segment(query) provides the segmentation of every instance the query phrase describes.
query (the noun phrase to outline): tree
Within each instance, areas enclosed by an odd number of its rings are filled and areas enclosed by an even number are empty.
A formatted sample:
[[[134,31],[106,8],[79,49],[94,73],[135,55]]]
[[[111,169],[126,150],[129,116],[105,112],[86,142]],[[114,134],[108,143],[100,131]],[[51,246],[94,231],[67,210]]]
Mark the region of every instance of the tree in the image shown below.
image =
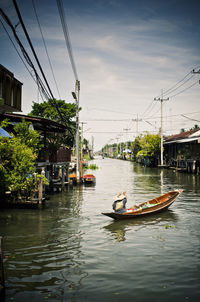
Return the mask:
[[[22,144],[24,144],[32,150],[35,155],[39,155],[39,151],[42,146],[42,145],[40,142],[40,138],[39,133],[31,128],[31,123],[27,122],[24,121],[26,120],[22,120],[22,122],[15,125],[14,128],[15,133],[18,138]]]
[[[56,105],[59,109],[59,112],[58,111],[53,105],[52,107],[52,101],[50,100],[39,104],[35,102],[33,102],[32,109],[30,113],[29,114],[30,116],[34,116],[46,118],[57,122],[63,124],[68,127],[69,130],[67,134],[63,134],[61,135],[57,133],[48,133],[46,138],[47,140],[47,148],[53,152],[54,152],[59,149],[59,147],[63,145],[67,146],[72,147],[74,143],[75,137],[76,124],[73,120],[76,115],[76,105],[73,103],[67,103],[66,104],[64,100],[55,100]],[[60,112],[62,116],[63,117],[61,117],[59,113]]]
[[[200,127],[196,124],[189,130],[193,130],[200,129]]]
[[[141,148],[140,141],[141,137],[136,137],[134,141],[132,142],[131,147],[133,153],[134,159],[136,157],[138,152],[140,151],[142,147]]]
[[[0,187],[0,192],[4,192],[8,190],[13,191],[19,191],[26,188],[26,180],[28,176],[34,172],[35,168],[35,161],[36,157],[31,148],[30,148],[23,143],[22,144],[20,138],[14,137],[10,138],[0,137],[0,176],[1,180]]]
[[[29,123],[25,123],[24,121],[14,127],[15,136],[13,133],[11,138],[5,137],[0,137],[0,193],[4,195],[4,192],[8,190],[18,192],[18,194],[22,190],[26,190],[30,186],[31,178],[32,173],[35,171],[35,161],[37,157],[38,150],[37,147],[39,143],[39,135],[36,131],[29,128]],[[8,121],[4,121],[2,124],[5,128],[9,123]]]
[[[156,134],[156,135],[151,134],[147,132],[147,134],[140,138],[139,143],[141,149],[137,154],[137,156],[142,155],[145,157],[149,157],[148,156],[152,157],[156,157],[160,154],[161,140],[160,135]]]
[[[65,125],[72,128],[73,130],[75,127],[75,122],[71,120],[76,116],[76,105],[73,103],[67,103],[63,100],[56,100],[55,99],[56,107],[54,107],[51,100],[50,100],[39,104],[40,103],[33,102],[32,109],[30,113],[29,114],[30,116],[34,116],[46,118],[57,122]],[[59,112],[56,108],[59,108]],[[62,116],[62,118],[59,113],[60,112]]]

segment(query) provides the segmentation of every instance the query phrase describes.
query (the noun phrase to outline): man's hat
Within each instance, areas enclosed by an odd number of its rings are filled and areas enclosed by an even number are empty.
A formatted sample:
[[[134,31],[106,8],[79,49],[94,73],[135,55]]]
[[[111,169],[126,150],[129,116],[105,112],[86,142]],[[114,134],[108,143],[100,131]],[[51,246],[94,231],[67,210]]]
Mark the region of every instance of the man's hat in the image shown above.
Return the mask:
[[[119,201],[124,199],[125,197],[125,195],[120,192],[120,193],[117,194],[114,198],[115,202],[117,200],[119,200]]]

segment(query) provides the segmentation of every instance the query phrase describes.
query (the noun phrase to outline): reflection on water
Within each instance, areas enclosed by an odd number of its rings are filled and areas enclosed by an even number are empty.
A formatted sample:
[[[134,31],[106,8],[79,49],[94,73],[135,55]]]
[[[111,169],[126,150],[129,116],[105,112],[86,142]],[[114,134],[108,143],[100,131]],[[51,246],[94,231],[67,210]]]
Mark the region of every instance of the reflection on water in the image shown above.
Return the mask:
[[[9,296],[15,296],[18,294],[21,301],[25,301],[30,300],[29,292],[38,292],[38,299],[56,298],[60,299],[65,292],[72,289],[77,291],[81,286],[82,280],[87,276],[87,272],[82,269],[84,262],[82,253],[81,244],[83,233],[80,228],[81,217],[82,191],[82,187],[79,187],[69,190],[64,199],[60,196],[54,195],[43,210],[35,210],[32,212],[25,210],[15,210],[8,215],[8,210],[4,210],[4,220],[6,216],[7,229],[4,240],[5,246],[7,247],[5,252],[6,256],[5,266],[7,274],[6,283],[6,291]],[[58,197],[55,204],[54,197]],[[14,228],[17,224],[17,230]]]
[[[140,231],[152,225],[156,225],[157,224],[162,225],[166,225],[175,223],[178,219],[178,215],[174,214],[172,211],[168,210],[165,212],[161,212],[163,213],[156,214],[149,216],[131,219],[115,221],[104,227],[107,230],[111,233],[118,242],[126,240],[126,232],[131,231],[139,232]]]
[[[5,302],[13,301],[18,302],[66,301],[77,302],[81,301],[98,302],[145,301],[164,302],[181,302],[187,299],[194,302],[198,301],[200,290],[199,282],[200,274],[199,268],[200,208],[200,180],[199,176],[190,175],[169,170],[151,169],[125,161],[110,159],[97,159],[95,162],[100,169],[94,171],[96,178],[96,186],[85,185],[67,188],[65,192],[52,195],[43,208],[39,209],[5,209],[0,212],[0,229],[4,239],[4,259],[6,283],[6,295]],[[128,198],[127,207],[146,201],[169,191],[183,188],[183,192],[176,200],[168,211],[150,216],[123,221],[114,221],[100,214],[112,210],[113,197],[120,191],[126,191]]]

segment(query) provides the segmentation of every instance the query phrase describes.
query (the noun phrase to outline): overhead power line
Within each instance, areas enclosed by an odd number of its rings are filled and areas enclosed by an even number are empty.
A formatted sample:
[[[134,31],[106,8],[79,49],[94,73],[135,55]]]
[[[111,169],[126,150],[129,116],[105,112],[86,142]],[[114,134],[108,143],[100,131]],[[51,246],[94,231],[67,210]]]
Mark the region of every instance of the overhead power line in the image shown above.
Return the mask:
[[[15,7],[20,23],[27,39],[32,51],[39,68],[42,75],[44,79],[50,94],[53,100],[54,98],[53,94],[48,83],[45,75],[42,68],[36,53],[34,49],[33,45],[31,41],[25,26],[20,12],[17,4],[16,0],[13,0],[13,3]]]
[[[177,82],[170,88],[165,91],[163,91],[163,96],[170,93],[176,89],[177,89],[176,86],[180,83],[184,81],[191,73],[191,71],[185,75],[182,79]],[[188,81],[187,79],[186,83]],[[183,85],[182,83],[181,85]]]
[[[182,114],[181,116],[182,116],[187,119],[193,121],[200,122],[200,120],[193,119],[186,116]]]
[[[169,97],[172,98],[182,93],[191,88],[200,82],[198,81],[195,82],[191,85],[187,87],[181,91]]]
[[[173,95],[171,94],[180,88],[188,82],[193,78],[195,74],[199,74],[200,72],[200,70],[196,71],[194,70],[200,67],[198,66],[196,67],[185,75],[182,79],[178,81],[170,88],[164,91],[162,95],[165,96],[172,98],[182,93],[196,85],[200,81],[197,81],[188,86],[180,91],[179,91]],[[147,108],[142,115],[143,117],[149,110],[149,114],[150,112],[155,107],[152,107],[153,103],[153,100],[148,106]],[[159,96],[155,97],[157,98],[161,97]],[[189,76],[190,74],[190,78]],[[156,114],[155,112],[154,114]]]
[[[83,121],[89,122],[87,121],[95,122],[105,122],[103,121],[112,122],[120,121],[118,122],[123,121],[137,121],[137,119],[87,119]]]
[[[52,74],[54,81],[57,91],[59,98],[61,99],[59,91],[57,82],[55,76],[51,62],[49,54],[47,48],[44,37],[41,26],[39,20],[39,19],[36,8],[35,3],[35,2],[36,1],[32,0],[32,3],[35,14],[37,21],[38,25],[42,38],[44,46],[48,60]]]
[[[57,4],[60,17],[62,26],[65,39],[66,44],[68,51],[69,56],[72,68],[74,74],[75,80],[78,80],[78,76],[77,72],[73,55],[71,43],[70,39],[69,32],[67,24],[65,20],[66,20],[65,16],[64,11],[62,0],[57,0]]]
[[[191,75],[188,79],[181,83],[179,84],[181,85],[179,85],[173,89],[171,89],[167,94],[166,92],[162,94],[165,95],[170,96],[172,93],[184,85],[194,77],[194,75]]]
[[[24,32],[30,46],[34,56],[39,68],[42,75],[47,86],[50,96],[49,100],[56,109],[62,121],[65,123],[65,119],[61,113],[59,107],[58,107],[54,97],[47,80],[40,63],[38,58],[31,41],[25,26],[20,12],[17,4],[16,0],[13,0],[13,3],[15,7],[19,20]]]
[[[163,96],[167,96],[172,93],[171,92],[175,91],[176,90],[182,86],[190,80],[193,76],[195,72],[193,71],[198,68],[199,68],[199,66],[195,66],[197,67],[193,68],[193,70],[190,70],[182,79],[178,81],[171,87],[164,91],[163,92]],[[186,78],[190,75],[193,74],[189,79]],[[161,96],[157,96],[157,98],[159,97]],[[180,84],[182,85],[179,85]],[[177,86],[179,87],[176,87]]]
[[[150,111],[149,112],[154,108],[155,104],[155,103],[153,100],[143,113],[142,115],[143,117],[146,113],[146,112]]]
[[[37,84],[36,80],[35,79],[30,71],[27,66],[24,59],[23,58],[18,50],[11,37],[4,24],[1,19],[0,21],[8,37],[16,51],[22,62],[29,73],[33,79],[36,83]],[[1,14],[2,14],[1,10],[0,13]]]
[[[15,28],[12,24],[10,20],[6,14],[5,14],[1,8],[0,9],[0,13],[4,20],[9,26],[10,27],[17,42],[27,63],[33,70],[36,78],[36,80],[35,80],[41,92],[42,92],[46,99],[49,99],[50,97],[49,93],[48,92],[38,74],[36,69],[24,47],[19,38],[16,32]]]
[[[122,114],[129,115],[135,115],[137,114],[132,114],[130,111],[129,113],[127,112],[118,111],[109,109],[98,108],[94,108],[90,107],[89,109],[87,107],[87,109],[92,111],[92,110],[97,111],[103,111],[107,112],[120,113],[122,116]]]

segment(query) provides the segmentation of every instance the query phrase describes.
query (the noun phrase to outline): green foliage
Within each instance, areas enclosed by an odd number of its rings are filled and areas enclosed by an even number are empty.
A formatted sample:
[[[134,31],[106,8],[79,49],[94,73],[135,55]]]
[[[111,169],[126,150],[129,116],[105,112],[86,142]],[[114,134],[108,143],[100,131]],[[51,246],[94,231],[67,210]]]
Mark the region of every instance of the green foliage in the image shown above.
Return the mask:
[[[195,130],[200,129],[200,127],[196,124],[189,130]]]
[[[174,228],[176,227],[173,225],[166,224],[165,227],[165,229]]]
[[[6,191],[10,191],[15,192],[19,195],[23,192],[30,192],[33,188],[33,179],[32,175],[35,170],[35,161],[37,157],[39,142],[39,134],[34,130],[30,129],[30,124],[24,121],[14,126],[14,130],[16,135],[12,134],[12,138],[0,137],[0,194],[2,194]],[[5,128],[9,123],[5,119],[1,125]]]
[[[4,119],[1,123],[0,128],[6,128],[10,123],[9,119]]]
[[[24,144],[31,149],[34,153],[38,153],[39,149],[40,148],[43,146],[38,143],[40,142],[39,133],[31,128],[31,123],[25,122],[25,120],[23,120],[22,123],[19,123],[14,126],[14,130],[16,134],[16,135],[22,144]]]
[[[89,141],[88,140],[84,138],[83,141],[83,145],[87,146],[85,147],[87,148],[89,144]]]
[[[94,170],[98,169],[98,166],[95,164],[90,164],[92,165],[88,165],[87,169]]]
[[[76,125],[74,120],[73,122],[73,120],[76,115],[76,105],[73,103],[67,103],[66,104],[64,100],[55,100],[56,104],[65,120],[64,123],[55,107],[51,104],[53,104],[51,100],[39,104],[33,101],[32,109],[30,113],[29,114],[30,116],[34,116],[46,118],[57,122],[63,124],[68,127],[70,133],[64,134],[53,133],[49,134],[48,132],[46,139],[47,139],[47,149],[51,150],[52,151],[56,150],[60,148],[60,146],[65,145],[71,147],[73,146],[74,142]]]
[[[84,154],[84,159],[87,161],[91,160],[91,158],[89,154]]]
[[[140,151],[137,152],[137,156],[139,156],[141,155],[145,157],[149,156],[154,157],[159,155],[160,151],[161,144],[161,140],[160,135],[156,134],[156,135],[151,134],[147,132],[147,134],[140,138],[138,142],[137,141],[137,146],[140,147]]]
[[[146,132],[146,134],[145,135],[141,135],[135,138],[136,139],[132,142],[121,143],[119,144],[107,145],[102,148],[102,153],[109,154],[110,147],[115,157],[117,157],[120,149],[123,150],[127,148],[132,150],[133,159],[139,156],[148,157],[156,157],[160,156],[161,140],[161,139],[160,135],[156,134],[156,135]]]
[[[20,138],[15,137],[11,138],[0,137],[0,180],[1,178],[0,187],[0,192],[3,192],[7,190],[18,191],[24,188],[28,175],[33,173],[35,169],[35,162],[36,156],[33,152],[32,149],[27,146],[21,142]]]
[[[137,153],[141,150],[142,147],[140,143],[141,137],[136,137],[134,141],[132,142],[131,147],[132,151],[134,156],[136,157]]]
[[[56,109],[52,104],[53,103],[52,100],[49,100],[39,104],[39,103],[34,102],[33,101],[32,110],[29,115],[34,116],[41,117],[49,119],[62,123],[61,117]],[[76,105],[73,103],[65,103],[65,101],[63,100],[55,100],[55,102],[61,113],[66,118],[64,119],[70,123],[72,118],[76,115]]]

